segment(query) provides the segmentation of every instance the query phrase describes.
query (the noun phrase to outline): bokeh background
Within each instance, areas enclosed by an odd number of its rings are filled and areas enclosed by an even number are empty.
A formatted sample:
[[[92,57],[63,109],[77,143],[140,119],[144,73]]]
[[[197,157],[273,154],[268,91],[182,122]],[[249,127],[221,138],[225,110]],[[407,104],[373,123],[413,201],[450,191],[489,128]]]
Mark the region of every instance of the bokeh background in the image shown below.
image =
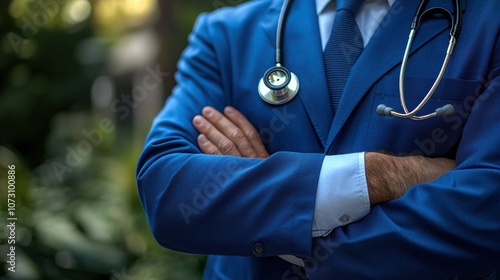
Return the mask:
[[[177,253],[160,247],[151,236],[136,192],[135,173],[136,163],[153,118],[160,109],[175,83],[173,78],[180,53],[187,43],[187,38],[198,13],[240,4],[242,0],[0,0],[0,217],[1,279],[96,279],[130,280],[135,279],[200,279],[205,262],[205,256]],[[16,273],[8,273],[6,263],[7,165],[16,165]]]

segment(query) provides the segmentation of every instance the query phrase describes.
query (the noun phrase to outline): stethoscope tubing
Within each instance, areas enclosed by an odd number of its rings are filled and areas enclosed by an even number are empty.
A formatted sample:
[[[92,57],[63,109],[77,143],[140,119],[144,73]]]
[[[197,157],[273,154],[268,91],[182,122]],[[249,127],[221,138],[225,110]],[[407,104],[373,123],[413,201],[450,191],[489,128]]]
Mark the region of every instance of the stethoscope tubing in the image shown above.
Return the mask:
[[[412,29],[410,33],[409,40],[407,45],[402,63],[399,79],[399,83],[400,99],[401,105],[405,113],[398,113],[394,111],[391,112],[392,115],[397,117],[404,118],[409,118],[415,120],[424,120],[433,117],[438,116],[436,112],[421,116],[415,116],[427,103],[435,92],[439,86],[445,73],[447,68],[456,43],[456,38],[453,36],[451,36],[444,60],[442,66],[438,75],[430,90],[428,92],[422,101],[411,111],[408,110],[405,99],[405,73],[408,61],[409,55],[413,42],[416,31],[415,29]]]
[[[377,107],[377,114],[384,116],[393,116],[401,118],[406,118],[414,120],[423,120],[438,116],[446,116],[454,113],[454,109],[452,105],[448,104],[435,110],[435,112],[417,117],[417,115],[429,101],[438,88],[444,76],[449,64],[450,60],[461,30],[462,22],[462,15],[461,0],[452,0],[454,5],[455,13],[455,17],[447,10],[443,8],[432,8],[425,10],[429,0],[422,0],[419,5],[412,21],[408,42],[404,54],[401,66],[399,78],[399,92],[400,102],[403,109],[404,113],[398,113],[394,109],[382,104]],[[449,15],[451,19],[452,26],[450,30],[450,38],[446,54],[439,72],[432,86],[425,96],[421,101],[413,110],[409,111],[405,98],[405,75],[411,50],[416,33],[424,14],[434,11],[440,11]],[[264,101],[272,105],[280,105],[288,102],[295,97],[299,89],[299,82],[296,76],[283,66],[283,61],[282,48],[286,18],[291,5],[292,0],[284,0],[279,17],[276,35],[275,62],[275,66],[269,69],[259,83],[258,90],[261,97]],[[275,80],[270,76],[276,74],[287,74],[287,81],[276,85],[271,84],[271,80]]]
[[[440,8],[433,8],[426,10],[424,10],[429,0],[422,0],[417,10],[411,25],[410,34],[403,58],[399,78],[399,83],[400,103],[405,113],[398,113],[393,109],[382,104],[377,108],[377,112],[381,115],[412,119],[413,120],[423,120],[438,116],[444,116],[453,114],[454,110],[453,105],[449,104],[439,108],[434,112],[426,115],[418,116],[416,114],[421,111],[431,98],[439,86],[444,76],[449,64],[450,60],[461,30],[462,22],[462,17],[461,0],[453,0],[455,13],[455,17],[447,10]],[[428,12],[429,12],[435,9],[445,12],[450,15],[452,26],[450,30],[450,38],[445,57],[437,77],[432,86],[420,103],[411,111],[408,109],[405,98],[405,74],[411,50],[416,33],[423,15]]]

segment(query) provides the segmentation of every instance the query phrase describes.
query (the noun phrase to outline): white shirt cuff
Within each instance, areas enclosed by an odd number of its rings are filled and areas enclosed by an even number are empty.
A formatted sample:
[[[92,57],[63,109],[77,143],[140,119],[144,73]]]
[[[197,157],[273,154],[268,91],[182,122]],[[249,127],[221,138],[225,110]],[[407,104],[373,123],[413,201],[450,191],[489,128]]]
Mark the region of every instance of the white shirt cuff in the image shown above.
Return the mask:
[[[370,212],[370,204],[366,179],[365,170],[364,153],[353,153],[351,154],[325,156],[320,173],[317,192],[312,232],[313,237],[325,236],[337,227],[349,224],[362,218]]]

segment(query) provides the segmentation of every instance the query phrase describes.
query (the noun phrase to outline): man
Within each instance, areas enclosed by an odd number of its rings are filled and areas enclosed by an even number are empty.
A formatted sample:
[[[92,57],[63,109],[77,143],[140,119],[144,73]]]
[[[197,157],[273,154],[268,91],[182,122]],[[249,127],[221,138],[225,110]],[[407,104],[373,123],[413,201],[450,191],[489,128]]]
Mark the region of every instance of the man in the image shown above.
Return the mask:
[[[421,113],[428,113],[448,103],[455,107],[455,115],[420,122],[379,116],[375,111],[379,103],[397,108],[399,102],[398,77],[410,25],[420,1],[366,1],[355,15],[363,37],[364,49],[352,68],[337,109],[332,110],[323,55],[335,13],[335,2],[297,0],[292,3],[286,22],[283,51],[284,64],[300,78],[300,93],[286,105],[272,106],[261,100],[256,89],[261,76],[273,63],[276,29],[282,0],[260,0],[200,16],[179,64],[178,85],[154,123],[139,162],[137,175],[140,196],[154,236],[164,247],[187,252],[210,254],[205,279],[440,279],[457,276],[461,279],[493,278],[500,262],[500,150],[496,147],[499,142],[500,54],[500,2],[493,0],[463,2],[463,24],[461,36],[440,86]],[[417,33],[406,73],[406,101],[411,109],[417,105],[434,82],[448,44],[450,23],[447,16],[426,16]],[[454,13],[452,1],[433,0],[427,5],[447,8]],[[455,158],[457,166],[452,171],[453,164],[444,158]],[[386,153],[423,156],[392,156]]]

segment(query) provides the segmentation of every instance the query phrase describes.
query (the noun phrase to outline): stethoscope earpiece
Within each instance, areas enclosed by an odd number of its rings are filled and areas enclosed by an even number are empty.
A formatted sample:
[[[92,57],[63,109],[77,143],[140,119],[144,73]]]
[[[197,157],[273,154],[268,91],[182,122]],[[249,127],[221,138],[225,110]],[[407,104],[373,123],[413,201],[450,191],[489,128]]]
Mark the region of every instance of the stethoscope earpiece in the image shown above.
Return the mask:
[[[394,110],[393,108],[389,107],[384,104],[379,104],[376,110],[376,112],[381,116],[392,116],[391,112],[395,111]]]
[[[436,116],[441,117],[450,116],[454,114],[455,112],[454,106],[450,104],[446,104],[446,105],[435,110],[436,114]]]
[[[295,74],[294,74],[284,67],[279,65],[278,65],[271,68],[265,72],[264,76],[260,80],[258,88],[259,94],[264,101],[272,105],[278,105],[283,104],[288,102],[295,97],[298,92],[300,87],[298,79]]]
[[[376,112],[381,116],[394,116],[402,118],[409,118],[415,120],[420,120],[427,119],[431,117],[444,117],[453,115],[455,112],[454,106],[450,104],[446,104],[445,106],[437,108],[434,113],[429,114],[425,116],[414,116],[416,115],[410,116],[395,112],[393,108],[389,107],[384,104],[379,104],[376,110]]]

